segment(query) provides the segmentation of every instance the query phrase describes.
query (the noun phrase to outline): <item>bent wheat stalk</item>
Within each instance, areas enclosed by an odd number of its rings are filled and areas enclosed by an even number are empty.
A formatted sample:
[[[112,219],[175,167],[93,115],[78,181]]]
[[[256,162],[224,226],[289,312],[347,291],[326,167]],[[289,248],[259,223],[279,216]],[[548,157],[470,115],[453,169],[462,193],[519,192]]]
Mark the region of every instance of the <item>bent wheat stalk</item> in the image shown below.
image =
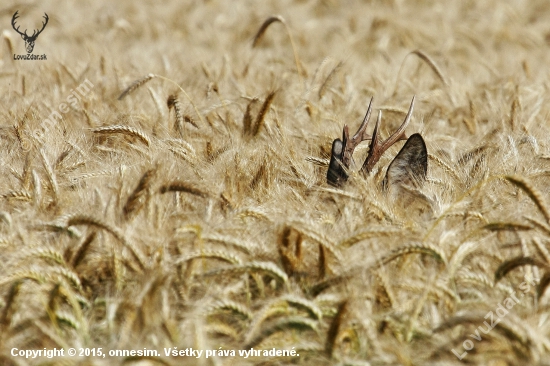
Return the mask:
[[[150,146],[151,142],[150,138],[142,131],[136,128],[130,126],[122,125],[112,125],[106,126],[91,129],[91,131],[97,134],[109,134],[118,133],[136,137],[148,146]]]
[[[287,33],[289,37],[294,56],[298,74],[302,81],[304,75],[301,67],[296,48],[294,40],[290,31],[290,29],[285,19],[279,15],[275,16],[271,16],[264,21],[255,36],[253,42],[252,47],[254,48],[258,45],[264,34],[270,25],[276,22],[279,22],[283,24]]]

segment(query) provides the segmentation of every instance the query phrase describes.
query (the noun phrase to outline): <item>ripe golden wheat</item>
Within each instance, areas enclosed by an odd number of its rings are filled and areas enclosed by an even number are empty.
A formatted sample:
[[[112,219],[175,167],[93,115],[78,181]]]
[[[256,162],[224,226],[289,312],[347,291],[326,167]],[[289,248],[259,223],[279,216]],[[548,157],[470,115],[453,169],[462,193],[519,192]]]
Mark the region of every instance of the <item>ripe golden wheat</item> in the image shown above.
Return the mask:
[[[545,364],[550,356],[548,312],[550,276],[550,164],[548,82],[550,4],[543,0],[458,2],[394,1],[243,1],[107,3],[103,0],[85,5],[11,2],[0,14],[4,28],[0,53],[0,274],[0,364],[139,365],[334,365]],[[377,134],[383,142],[408,120],[403,139],[376,151],[376,164],[364,175],[360,169],[368,154],[373,126],[368,127],[343,166],[334,160],[333,140],[342,137],[343,126],[358,127],[373,96],[372,114],[384,114]],[[12,349],[35,350],[71,347],[159,351],[159,355],[99,358],[94,356],[24,359],[12,355]],[[37,40],[34,53],[47,55],[47,61],[15,61],[13,55],[24,52],[24,43],[10,27],[10,18],[17,9],[29,26],[46,11],[51,21]],[[472,337],[496,308],[514,292],[520,299],[480,341]],[[237,351],[237,355],[198,360],[164,355],[165,348]],[[293,350],[300,355],[239,357],[238,350]],[[425,160],[415,166],[401,163],[415,158],[400,152],[406,139],[416,141],[415,152]],[[68,98],[87,78],[94,86],[73,105]],[[340,168],[336,176],[347,179],[334,186],[327,185],[327,170]],[[383,189],[384,177],[397,175],[402,182],[393,190]]]

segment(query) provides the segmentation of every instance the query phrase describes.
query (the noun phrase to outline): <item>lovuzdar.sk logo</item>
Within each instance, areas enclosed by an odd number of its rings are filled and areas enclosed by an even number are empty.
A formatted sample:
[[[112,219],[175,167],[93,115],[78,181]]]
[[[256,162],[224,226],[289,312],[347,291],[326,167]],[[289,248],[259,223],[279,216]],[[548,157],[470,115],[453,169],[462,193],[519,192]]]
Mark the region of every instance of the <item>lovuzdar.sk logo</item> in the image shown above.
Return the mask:
[[[11,21],[13,29],[19,34],[20,34],[25,43],[27,54],[19,55],[14,54],[14,60],[46,60],[46,54],[36,55],[32,54],[35,44],[37,38],[45,28],[48,22],[49,18],[46,12],[44,16],[45,21],[44,21],[40,30],[37,29],[33,31],[33,34],[29,36],[26,28],[24,32],[19,31],[20,26],[16,26],[16,19],[19,18],[18,11],[16,11],[13,16]]]

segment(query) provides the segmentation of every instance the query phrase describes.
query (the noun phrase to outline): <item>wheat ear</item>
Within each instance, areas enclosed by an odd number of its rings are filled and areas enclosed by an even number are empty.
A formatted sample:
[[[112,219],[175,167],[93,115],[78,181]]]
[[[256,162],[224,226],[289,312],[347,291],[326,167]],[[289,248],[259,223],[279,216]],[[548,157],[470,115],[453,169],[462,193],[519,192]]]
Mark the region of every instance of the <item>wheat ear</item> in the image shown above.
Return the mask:
[[[182,112],[181,104],[177,97],[177,95],[173,94],[168,97],[167,101],[167,105],[169,109],[174,109],[175,115],[175,125],[176,129],[180,135],[181,138],[184,138],[183,124],[184,122]]]
[[[411,245],[407,245],[394,250],[389,254],[381,259],[378,263],[376,267],[386,264],[394,260],[399,257],[406,255],[415,253],[428,255],[440,262],[447,264],[447,261],[443,253],[439,251],[439,249],[433,246],[424,244],[415,244]]]
[[[40,153],[45,171],[46,171],[49,184],[52,190],[52,194],[54,201],[55,204],[57,204],[59,192],[57,181],[55,174],[53,171],[52,167],[45,155],[44,149],[40,149]]]
[[[208,193],[194,187],[184,182],[178,181],[176,182],[172,182],[164,185],[159,189],[159,193],[163,194],[169,192],[183,192],[195,195],[201,197],[206,198],[210,195]]]
[[[251,113],[253,104],[259,100],[256,98],[252,98],[254,99],[251,99],[247,106],[246,110],[243,116],[243,136],[247,136],[251,134],[252,130],[252,117]]]
[[[526,265],[533,265],[542,268],[548,268],[548,265],[532,257],[519,256],[515,258],[505,261],[499,266],[495,272],[495,283],[497,282],[509,273],[509,272],[518,267]]]
[[[516,175],[511,176],[507,176],[504,178],[525,192],[529,197],[536,205],[545,218],[547,223],[550,223],[550,213],[547,205],[543,197],[541,192],[531,184],[529,180],[523,177]]]
[[[140,211],[142,207],[146,204],[152,183],[156,174],[157,169],[153,168],[145,172],[142,176],[137,186],[128,198],[124,207],[123,208],[123,212],[126,219],[128,219],[134,216]]]
[[[156,75],[151,73],[144,77],[135,81],[122,92],[118,98],[118,100],[121,100],[151,80],[156,77]]]
[[[276,92],[274,91],[269,93],[261,107],[260,111],[257,116],[251,131],[252,136],[256,136],[259,132],[264,123],[265,117],[268,111],[275,96]]]
[[[280,280],[283,284],[288,284],[288,278],[287,274],[272,262],[266,262],[255,261],[247,263],[240,265],[236,265],[229,267],[216,269],[211,271],[204,274],[204,276],[210,276],[224,274],[237,273],[248,272],[246,271],[255,272],[262,272],[268,274],[274,278]]]
[[[244,305],[240,303],[230,300],[226,299],[224,300],[220,300],[215,303],[207,309],[207,313],[210,314],[217,313],[224,310],[228,310],[235,314],[239,315],[246,319],[253,319],[253,313]]]
[[[202,251],[197,251],[189,253],[177,259],[174,263],[176,265],[195,259],[200,258],[208,258],[215,259],[227,262],[233,264],[240,265],[242,262],[240,258],[230,253],[226,252],[222,250],[200,250]]]
[[[202,116],[193,100],[191,98],[183,88],[177,83],[173,80],[159,75],[155,75],[155,77],[156,77],[169,82],[175,85],[185,96],[191,104],[200,120],[202,125],[206,125],[206,124]]]
[[[294,40],[293,39],[292,34],[286,21],[281,15],[277,15],[275,16],[271,16],[264,21],[255,36],[252,45],[253,48],[257,46],[263,36],[270,25],[276,22],[279,22],[283,24],[287,33],[289,37],[294,56],[297,69],[301,81],[303,77],[303,73],[298,56]]]
[[[110,126],[105,126],[91,129],[91,131],[98,134],[107,134],[118,133],[132,136],[136,137],[148,146],[150,146],[151,142],[150,138],[143,132],[138,129],[134,127],[122,125],[112,125]]]
[[[348,303],[348,299],[339,304],[336,315],[333,319],[329,328],[325,344],[325,352],[329,358],[332,358],[337,337],[341,326],[344,321],[347,311]]]
[[[456,172],[451,167],[438,157],[437,156],[432,154],[428,154],[428,158],[432,160],[437,164],[442,167],[442,168],[446,173],[451,175],[452,176],[458,181],[460,181],[460,178]]]
[[[2,334],[8,334],[7,330],[11,322],[12,317],[15,310],[14,304],[20,289],[23,280],[16,280],[11,286],[4,304],[2,314],[0,321],[2,331],[0,334],[0,338],[2,338]]]
[[[71,259],[70,262],[73,268],[76,268],[83,259],[91,244],[94,240],[97,234],[95,231],[86,237],[86,238],[82,243],[77,249],[75,253],[73,254]]]
[[[317,330],[317,322],[305,317],[297,316],[291,316],[276,320],[264,327],[259,334],[249,340],[244,347],[244,349],[252,348],[260,344],[263,340],[276,333],[281,332],[287,329],[306,330]]]
[[[523,224],[511,222],[496,222],[492,223],[489,223],[483,226],[483,229],[491,231],[528,231],[534,229],[531,226]]]
[[[143,270],[145,269],[145,265],[143,259],[138,253],[136,248],[127,241],[117,228],[112,227],[94,218],[88,216],[82,215],[73,215],[67,222],[67,227],[77,225],[87,225],[91,226],[105,230],[110,233],[121,243],[129,250],[132,256],[138,264],[140,269]]]
[[[396,94],[400,75],[406,60],[408,56],[413,55],[417,56],[427,64],[442,82],[445,86],[449,86],[449,85],[446,79],[439,68],[431,58],[424,52],[420,50],[414,50],[405,56],[396,77],[393,94]]]
[[[322,311],[313,301],[291,294],[282,297],[282,299],[292,306],[300,308],[308,312],[311,317],[317,320],[321,320],[323,315]]]
[[[449,84],[440,69],[437,65],[431,58],[428,54],[421,50],[415,50],[410,53],[417,56],[429,65],[429,66],[433,71],[439,78],[443,83],[445,86],[449,86]]]

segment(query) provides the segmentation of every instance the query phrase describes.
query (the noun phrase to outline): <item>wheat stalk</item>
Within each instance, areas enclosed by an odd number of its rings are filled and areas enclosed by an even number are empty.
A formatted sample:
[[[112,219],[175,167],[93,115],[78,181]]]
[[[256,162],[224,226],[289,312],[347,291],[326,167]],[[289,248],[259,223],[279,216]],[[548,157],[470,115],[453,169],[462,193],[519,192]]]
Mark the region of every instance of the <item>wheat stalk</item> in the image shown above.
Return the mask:
[[[449,86],[449,84],[440,69],[435,62],[428,54],[421,50],[414,50],[409,54],[413,54],[417,56],[429,65],[429,66],[439,78],[443,83],[445,86]]]
[[[164,185],[159,189],[159,193],[163,194],[170,192],[183,192],[198,196],[204,198],[209,197],[209,194],[182,181],[172,182]]]
[[[321,99],[322,98],[325,91],[326,87],[330,81],[339,70],[342,67],[343,63],[341,60],[331,71],[325,79],[319,89],[318,94],[319,99]]]
[[[32,200],[33,197],[31,196],[29,192],[25,191],[10,191],[6,193],[1,195],[2,198],[11,199],[17,200],[28,201]]]
[[[265,326],[259,333],[255,335],[245,344],[244,349],[249,349],[255,347],[262,342],[267,338],[274,334],[278,332],[282,332],[288,329],[294,329],[299,331],[303,331],[310,330],[316,331],[318,326],[316,322],[308,318],[297,316],[292,316],[279,319]]]
[[[144,77],[139,79],[135,81],[122,92],[118,98],[118,100],[121,100],[151,80],[157,76],[151,73]]]
[[[540,299],[544,294],[547,288],[550,283],[550,272],[546,272],[542,277],[538,283],[536,292],[537,294],[537,298]]]
[[[233,237],[216,234],[205,234],[201,237],[204,241],[208,241],[215,242],[236,247],[238,249],[244,252],[249,255],[254,247],[245,241]]]
[[[123,212],[124,216],[127,220],[136,215],[142,208],[145,205],[150,193],[151,187],[154,179],[157,173],[157,168],[153,168],[146,171],[142,176],[138,184],[131,194],[128,198],[123,208]]]
[[[518,267],[526,265],[533,265],[542,268],[547,269],[549,266],[542,262],[532,257],[519,256],[519,257],[504,261],[505,262],[501,263],[495,272],[495,283],[497,282],[509,273],[509,272]]]
[[[148,146],[152,145],[149,137],[142,131],[134,127],[122,125],[111,125],[109,126],[105,126],[91,129],[91,131],[97,134],[111,134],[118,133],[131,136],[136,137]]]
[[[360,232],[346,239],[337,246],[339,247],[348,248],[364,240],[379,237],[387,237],[394,236],[399,233],[399,230],[391,229],[379,228]]]
[[[88,235],[85,239],[78,247],[74,254],[71,256],[70,261],[72,268],[76,268],[84,258],[86,253],[90,247],[91,244],[94,240],[97,234],[95,231]]]
[[[262,272],[270,275],[274,278],[280,281],[285,284],[287,284],[289,279],[286,273],[274,264],[275,263],[269,262],[254,261],[246,263],[225,268],[221,268],[202,274],[205,276],[212,276],[226,274],[248,272]]]
[[[428,255],[440,262],[447,264],[447,261],[443,252],[442,252],[437,248],[431,245],[421,244],[413,244],[409,245],[403,246],[394,250],[389,254],[380,259],[377,266],[384,265],[402,256],[405,256],[411,254],[421,254]]]
[[[266,19],[262,24],[255,35],[253,41],[252,46],[253,48],[257,46],[270,25],[276,22],[279,22],[283,24],[290,40],[291,45],[293,52],[297,70],[301,81],[303,77],[303,73],[298,56],[294,40],[291,32],[285,19],[279,15],[271,16]]]
[[[492,222],[494,223],[489,223],[483,226],[482,228],[486,230],[495,231],[528,231],[533,229],[531,226],[523,224],[511,222]]]
[[[454,169],[453,169],[447,164],[437,156],[432,154],[428,154],[428,158],[432,160],[442,167],[445,172],[450,175],[458,181],[460,181],[460,178]]]
[[[203,250],[186,254],[176,259],[174,263],[176,265],[195,259],[200,258],[208,258],[221,260],[233,264],[238,265],[242,264],[242,260],[238,257],[233,254],[220,250]]]
[[[46,171],[49,184],[52,191],[52,196],[54,204],[57,204],[59,193],[59,189],[57,184],[57,180],[52,168],[45,155],[44,149],[40,149],[40,153],[45,171]]]
[[[550,224],[550,213],[547,205],[543,197],[541,192],[533,186],[529,180],[525,178],[518,175],[508,176],[504,178],[525,192],[529,197],[536,205],[540,212],[542,213],[546,220],[546,222]]]
[[[29,255],[30,256],[48,259],[52,260],[58,264],[65,265],[66,265],[65,259],[61,253],[52,248],[39,248],[30,252]]]
[[[166,81],[170,82],[176,86],[185,96],[187,99],[191,104],[195,110],[196,113],[200,120],[202,125],[203,125],[207,124],[205,123],[201,113],[199,111],[195,103],[194,102],[184,89],[178,84],[174,81],[170,79],[163,76],[157,75],[155,75],[156,77]]]
[[[4,334],[8,334],[7,331],[11,323],[13,315],[16,310],[14,306],[13,306],[18,295],[19,294],[22,282],[21,280],[15,280],[12,284],[8,293],[6,297],[5,303],[2,310],[2,314],[0,319],[0,323],[2,331],[0,334],[0,339],[2,339]]]
[[[259,99],[253,97],[247,105],[245,112],[243,116],[243,136],[249,136],[252,132],[252,114],[251,116],[252,108],[253,104]]]
[[[67,227],[77,225],[87,225],[105,230],[111,234],[122,244],[128,249],[138,264],[140,269],[143,270],[145,269],[145,265],[141,255],[139,254],[137,249],[127,241],[119,230],[115,228],[110,226],[103,222],[92,217],[84,215],[75,215],[71,216],[67,222]]]
[[[532,241],[538,251],[546,261],[546,264],[550,265],[550,253],[548,250],[538,238],[534,238]]]
[[[298,225],[293,225],[294,229],[296,230],[304,236],[316,242],[321,245],[326,249],[340,262],[342,261],[342,257],[337,247],[325,236],[320,233],[316,233],[310,230],[305,228],[305,226],[298,223]]]
[[[328,167],[331,159],[312,157],[314,156],[309,156],[304,159],[308,162],[324,168]]]
[[[175,113],[175,126],[182,139],[184,138],[183,122],[183,115],[181,109],[181,105],[177,97],[177,95],[170,95],[167,100],[167,105],[169,109],[174,109]]]
[[[336,314],[331,323],[327,333],[327,337],[325,343],[325,352],[328,358],[332,358],[335,346],[336,340],[343,322],[348,311],[348,299],[339,304]]]
[[[239,336],[238,332],[234,328],[227,324],[218,322],[214,323],[210,322],[207,326],[207,332],[212,333],[216,336],[222,335],[223,336],[228,337],[233,340],[238,340]]]
[[[209,314],[214,314],[224,310],[228,310],[236,314],[241,316],[245,319],[252,319],[253,315],[252,311],[251,311],[244,305],[240,303],[230,300],[226,299],[224,300],[220,300],[216,302],[212,305],[207,308],[206,312]]]
[[[146,76],[142,78],[137,80],[133,83],[126,89],[125,89],[117,99],[120,100],[127,96],[146,83],[154,78],[158,78],[169,82],[175,85],[182,92],[192,105],[200,119],[202,124],[205,124],[202,116],[194,102],[183,88],[173,80],[163,76],[151,73]]]
[[[256,136],[259,132],[264,123],[265,117],[268,111],[275,96],[276,92],[272,90],[265,99],[257,116],[254,125],[252,132],[252,136]]]

